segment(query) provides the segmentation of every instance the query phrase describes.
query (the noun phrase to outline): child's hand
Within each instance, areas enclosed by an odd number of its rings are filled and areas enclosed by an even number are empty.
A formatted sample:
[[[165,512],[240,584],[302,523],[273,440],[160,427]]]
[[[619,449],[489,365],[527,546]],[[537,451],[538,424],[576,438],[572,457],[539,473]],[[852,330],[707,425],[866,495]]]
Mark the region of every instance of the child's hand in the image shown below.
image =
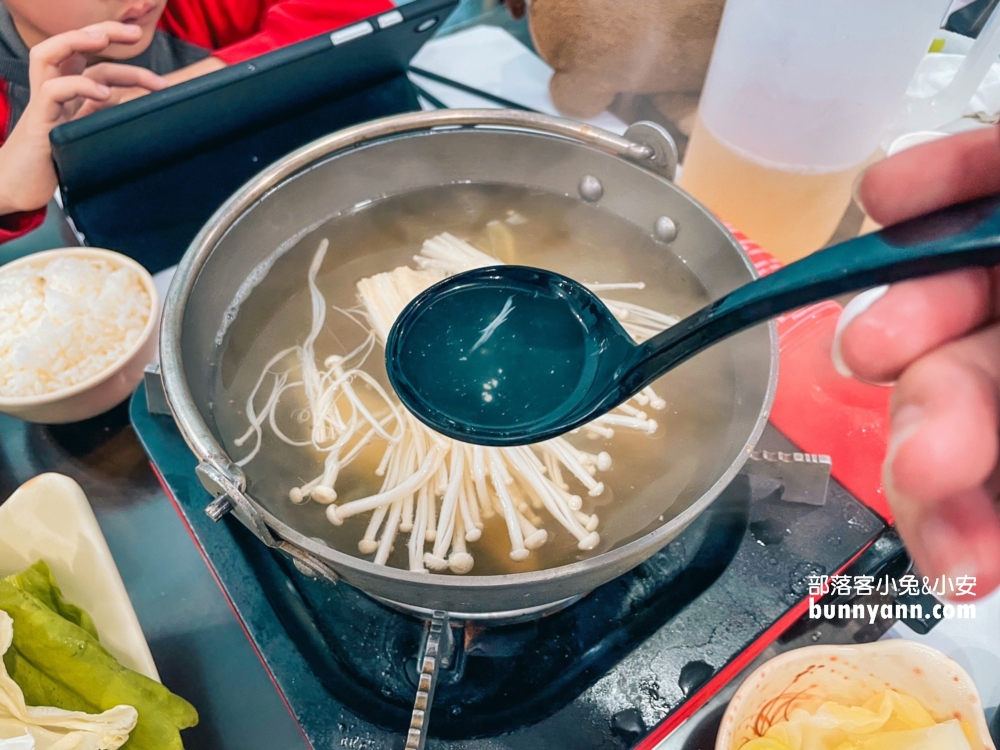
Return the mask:
[[[57,126],[115,104],[122,100],[124,94],[137,88],[147,91],[160,90],[168,85],[164,79],[145,69],[125,64],[101,63],[87,68],[87,63],[113,43],[129,44],[138,41],[142,33],[140,27],[114,22],[107,22],[52,37],[32,48],[30,58],[31,98],[22,117],[0,150],[0,215],[40,209],[53,197],[58,183],[51,157],[49,132]]]
[[[892,437],[884,470],[885,490],[895,513],[896,523],[922,574],[931,578],[976,576],[980,597],[1000,585],[1000,303],[1000,267],[971,269],[893,285],[879,298],[874,294],[847,305],[835,346],[844,367],[868,382],[897,381],[892,399]],[[969,132],[909,149],[870,168],[860,187],[860,197],[870,217],[882,224],[891,224],[956,203],[1000,193],[1000,128]]]

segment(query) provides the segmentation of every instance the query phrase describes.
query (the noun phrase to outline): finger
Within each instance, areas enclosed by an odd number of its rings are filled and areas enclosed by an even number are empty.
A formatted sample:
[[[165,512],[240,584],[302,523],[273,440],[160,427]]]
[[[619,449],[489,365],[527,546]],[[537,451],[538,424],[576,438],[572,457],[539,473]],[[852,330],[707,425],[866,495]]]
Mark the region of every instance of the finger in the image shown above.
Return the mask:
[[[1000,327],[994,326],[925,357],[902,375],[893,397],[892,438],[885,466],[884,483],[899,528],[915,560],[926,574],[953,577],[960,575],[978,576],[985,591],[1000,585],[1000,510],[989,487],[996,485],[998,449],[998,384],[1000,380]]]
[[[900,283],[892,286],[865,309],[857,310],[869,301],[862,297],[848,304],[842,314],[834,344],[834,358],[843,374],[852,375],[869,382],[880,383],[895,381],[904,369],[923,355],[982,326],[997,314],[997,302],[994,295],[994,282],[998,273],[993,270],[976,269],[959,271],[925,279]]]
[[[1000,587],[1000,516],[994,496],[980,488],[951,497],[931,510],[915,506],[906,498],[893,493],[887,485],[887,493],[896,515],[896,526],[904,540],[908,551],[921,573],[934,581],[942,577],[953,582],[964,575],[976,578],[975,594],[983,596]]]
[[[50,78],[60,75],[60,66],[69,61],[76,54],[95,54],[105,49],[112,43],[133,43],[141,39],[142,31],[138,26],[112,22],[105,22],[78,30],[56,35],[34,46],[30,52],[30,81],[33,90]]]
[[[118,99],[112,90],[112,96],[106,100],[100,101],[89,99],[82,100],[82,103],[72,116],[72,120],[77,120],[100,111],[114,106],[119,103]]]
[[[80,97],[99,101],[104,101],[110,98],[112,92],[110,88],[98,82],[84,76],[66,76],[46,81],[40,89],[40,96],[47,106],[47,112],[50,118],[54,120],[59,115],[58,108]]]
[[[149,94],[149,91],[140,87],[113,87],[111,91],[111,95],[107,100],[97,101],[91,99],[83,100],[81,104],[72,117],[75,121],[94,113]]]
[[[117,97],[118,103],[125,103],[142,97],[148,95],[150,91],[140,87],[132,87],[130,88],[126,88],[116,89],[119,93]],[[168,80],[168,86],[171,85]]]
[[[929,506],[953,495],[980,487],[992,474],[1000,452],[1000,422],[997,391],[1000,384],[1000,324],[995,324],[959,341],[948,344],[920,359],[901,375],[892,397],[892,436],[888,460],[894,487],[904,495]]]
[[[92,100],[86,100],[72,116],[72,120],[77,120],[95,113],[96,112],[106,108],[111,105],[105,103],[95,102]]]
[[[104,63],[88,68],[83,75],[107,86],[122,87],[140,87],[149,91],[157,91],[169,86],[169,81],[147,69],[131,65]]]
[[[868,169],[859,187],[858,196],[867,214],[879,224],[889,225],[954,204],[1000,192],[1000,128],[995,127],[964,133],[917,146],[877,163]]]

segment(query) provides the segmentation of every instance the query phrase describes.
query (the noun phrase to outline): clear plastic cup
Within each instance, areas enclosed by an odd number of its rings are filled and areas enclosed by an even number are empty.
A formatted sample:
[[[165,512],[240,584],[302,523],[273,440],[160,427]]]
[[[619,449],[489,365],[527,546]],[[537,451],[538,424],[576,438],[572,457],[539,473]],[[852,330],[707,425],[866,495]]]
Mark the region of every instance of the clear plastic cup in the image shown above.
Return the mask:
[[[879,140],[901,110],[906,89],[951,4],[948,0],[728,0],[701,100],[698,122],[688,146],[680,184],[720,217],[735,226],[786,263],[821,248],[832,235],[849,205],[853,183],[864,167],[877,157]]]

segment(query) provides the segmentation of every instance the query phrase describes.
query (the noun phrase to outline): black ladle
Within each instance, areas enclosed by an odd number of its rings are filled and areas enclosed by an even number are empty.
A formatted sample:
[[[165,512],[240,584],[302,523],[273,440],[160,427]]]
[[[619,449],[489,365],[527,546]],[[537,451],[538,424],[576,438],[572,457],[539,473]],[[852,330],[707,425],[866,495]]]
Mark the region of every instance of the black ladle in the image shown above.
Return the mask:
[[[570,431],[611,410],[674,367],[729,336],[788,311],[844,293],[960,268],[1000,264],[1000,198],[990,198],[957,206],[827,248],[730,293],[638,346],[594,293],[572,279],[545,270],[516,266],[487,267],[450,277],[426,290],[406,307],[391,329],[386,348],[388,376],[405,407],[432,429],[463,442],[493,446],[512,446],[539,442]]]

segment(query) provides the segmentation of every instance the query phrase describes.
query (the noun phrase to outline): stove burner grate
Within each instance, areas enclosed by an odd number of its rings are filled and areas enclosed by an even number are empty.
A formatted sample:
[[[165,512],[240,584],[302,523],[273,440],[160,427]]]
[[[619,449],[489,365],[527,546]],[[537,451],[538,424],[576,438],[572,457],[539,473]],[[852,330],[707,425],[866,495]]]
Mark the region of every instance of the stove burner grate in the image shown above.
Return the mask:
[[[682,715],[689,700],[803,599],[809,574],[838,570],[884,531],[884,523],[831,480],[827,499],[822,505],[799,501],[774,485],[773,476],[754,480],[753,461],[721,497],[678,538],[639,567],[556,612],[503,624],[448,618],[455,647],[442,649],[429,725],[431,750],[535,750],[539,747],[625,750],[665,718]],[[193,477],[194,461],[171,419],[148,414],[142,389],[132,401],[132,421],[180,514],[198,542],[305,735],[315,747],[363,747],[375,750],[401,750],[407,741],[427,627],[426,612],[405,613],[343,584],[334,586],[302,574],[289,559],[265,547],[233,518],[215,525],[203,512],[208,496]],[[775,430],[767,430],[759,448],[788,452],[793,449]]]

